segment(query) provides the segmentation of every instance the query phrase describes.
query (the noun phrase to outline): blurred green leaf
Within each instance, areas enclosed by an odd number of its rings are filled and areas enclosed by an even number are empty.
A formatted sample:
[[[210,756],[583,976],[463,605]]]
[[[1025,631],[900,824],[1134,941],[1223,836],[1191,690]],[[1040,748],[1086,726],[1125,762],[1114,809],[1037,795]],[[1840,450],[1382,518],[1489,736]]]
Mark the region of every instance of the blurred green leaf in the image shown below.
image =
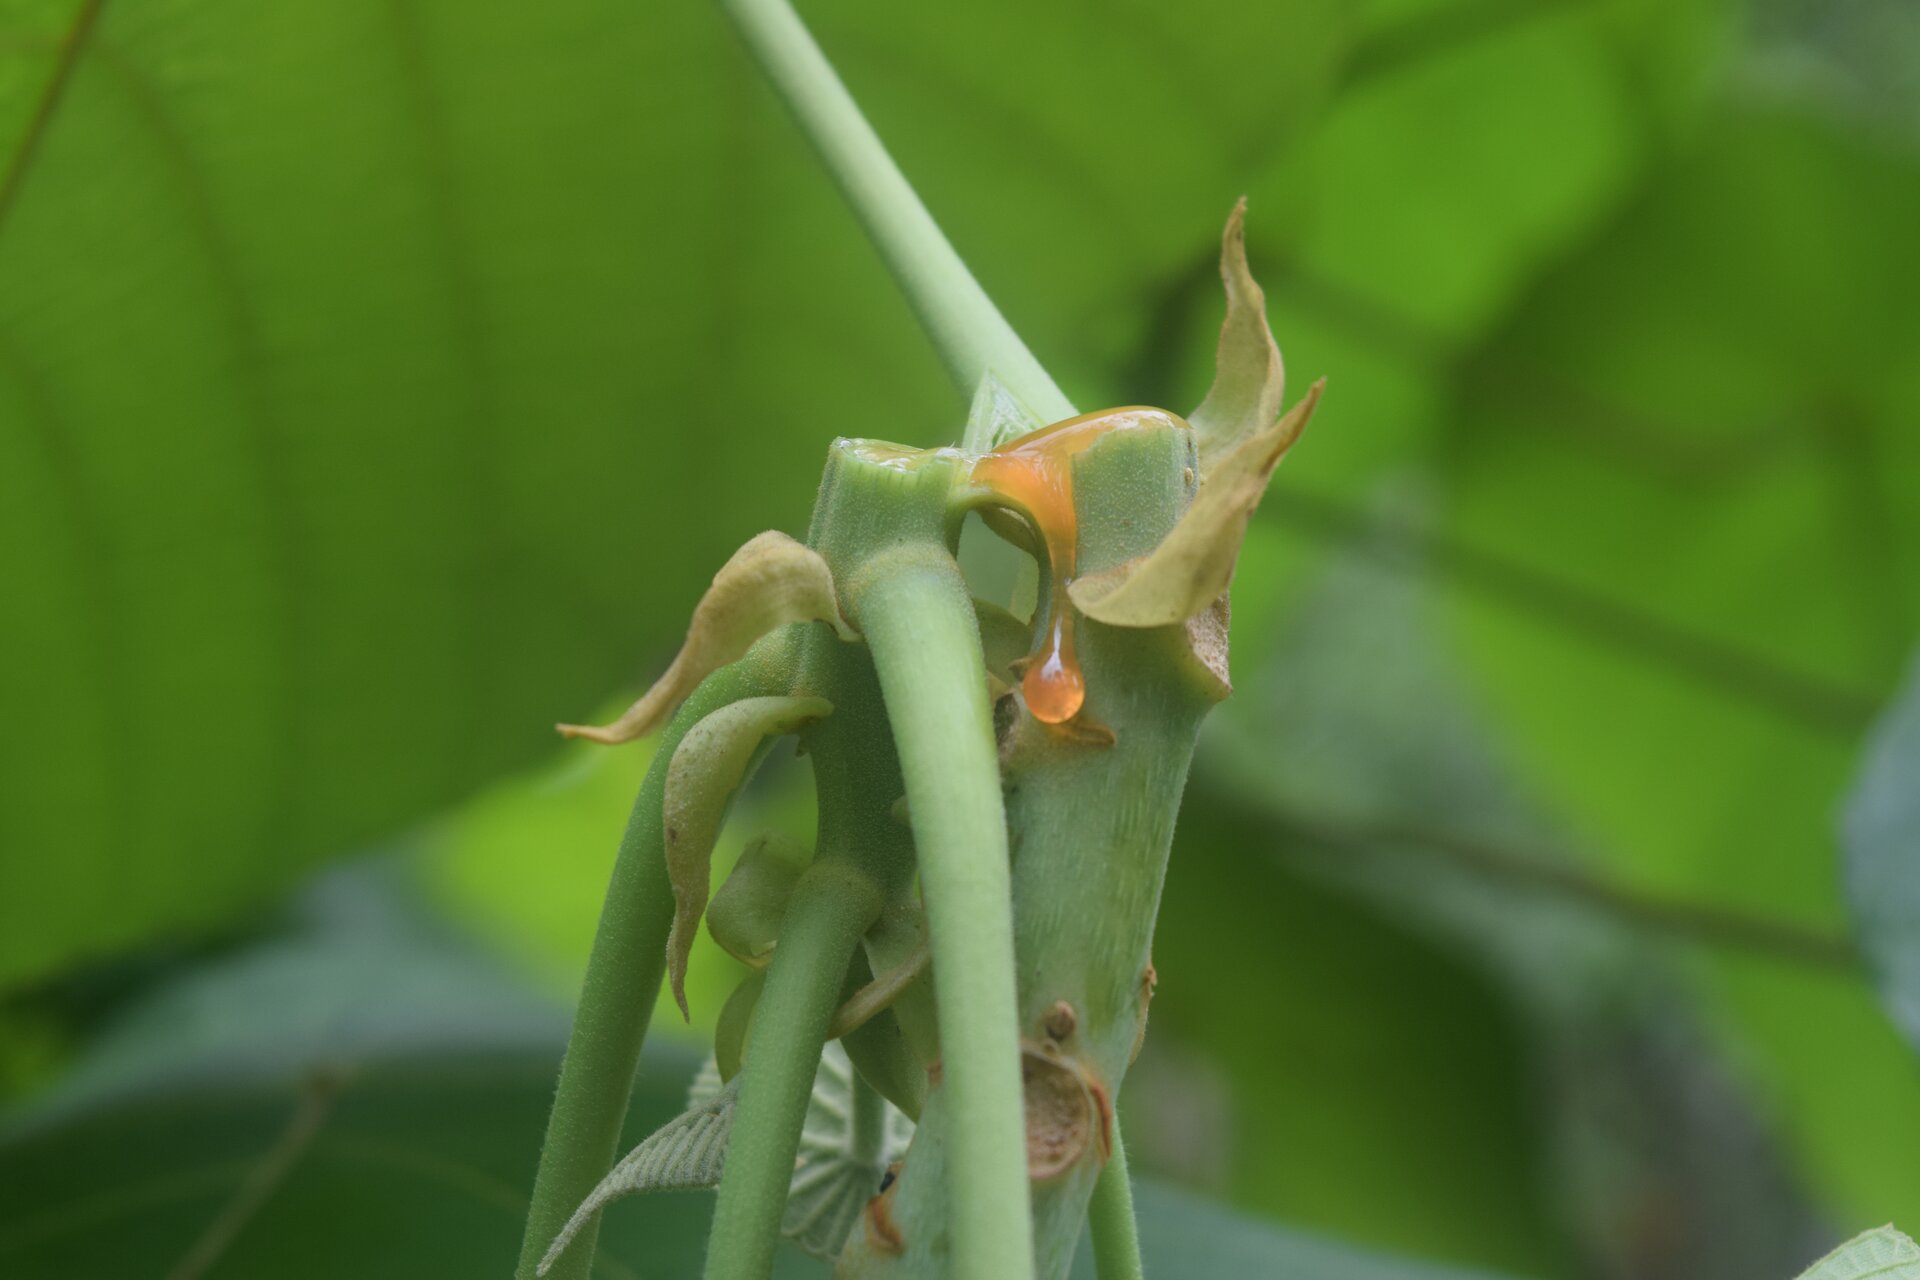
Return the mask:
[[[1305,877],[1312,904],[1332,895],[1416,935],[1514,1021],[1527,1103],[1521,1159],[1537,1168],[1528,1184],[1554,1187],[1550,1219],[1594,1275],[1729,1280],[1788,1273],[1828,1236],[1776,1124],[1797,1112],[1751,1086],[1751,1050],[1721,1035],[1689,979],[1697,957],[1708,956],[1826,1001],[1800,1025],[1799,1052],[1817,1055],[1831,1029],[1847,1057],[1824,1078],[1846,1079],[1851,1102],[1826,1113],[1855,1144],[1879,1147],[1850,1185],[1878,1185],[1879,1204],[1912,1194],[1911,1177],[1898,1172],[1904,1141],[1874,1141],[1872,1111],[1891,1133],[1909,1133],[1902,1093],[1886,1078],[1887,1056],[1832,1004],[1866,996],[1834,940],[1714,906],[1632,891],[1581,861],[1565,827],[1527,795],[1482,719],[1457,658],[1443,643],[1441,583],[1426,573],[1418,551],[1386,532],[1341,559],[1313,584],[1272,651],[1236,657],[1250,669],[1204,741],[1188,813],[1235,814],[1237,837],[1212,856],[1232,858],[1236,886],[1215,890],[1222,900],[1282,877]],[[1467,1053],[1421,1047],[1418,1066],[1404,1065],[1407,1049],[1383,1055],[1374,1072],[1318,1081],[1295,1106],[1348,1086],[1382,1100],[1430,1090],[1434,1098],[1410,1124],[1437,1124],[1425,1111],[1442,1106],[1483,1134],[1498,1131],[1479,1117],[1485,1069]],[[1438,1003],[1431,959],[1351,996],[1389,1024]],[[1400,1136],[1352,1127],[1347,1139],[1371,1161],[1394,1162]],[[1368,1203],[1367,1178],[1348,1187],[1349,1213]],[[1313,1000],[1293,996],[1277,1016],[1305,1017]],[[1416,492],[1399,489],[1394,510],[1417,509]],[[1320,971],[1312,954],[1285,962]]]
[[[1515,767],[1568,822],[1573,843],[1620,886],[1664,900],[1693,901],[1833,936],[1843,927],[1830,824],[1860,729],[1896,676],[1920,613],[1911,566],[1920,551],[1913,350],[1920,337],[1920,260],[1907,250],[1920,216],[1920,162],[1808,116],[1752,104],[1729,107],[1682,150],[1605,234],[1548,275],[1464,371],[1447,441],[1445,527],[1433,555],[1494,730],[1510,736]],[[1911,1070],[1856,977],[1727,954],[1702,973],[1719,1025],[1819,1198],[1849,1220],[1911,1209],[1920,1181],[1905,1156],[1920,1128]]]
[[[1920,420],[1920,207],[1898,6],[1650,0],[1394,0],[1051,10],[996,1],[961,14],[808,4],[824,45],[984,282],[1077,401],[1194,404],[1207,383],[1218,314],[1213,233],[1235,195],[1250,193],[1253,260],[1296,375],[1332,375],[1327,413],[1248,535],[1236,594],[1237,696],[1203,765],[1169,885],[1156,1027],[1126,1100],[1149,1154],[1154,1116],[1222,1139],[1158,1146],[1169,1169],[1344,1235],[1544,1274],[1653,1256],[1745,1211],[1765,1220],[1740,1246],[1770,1257],[1817,1205],[1842,1221],[1912,1216],[1920,1109],[1910,1059],[1840,950],[1828,824],[1859,734],[1920,628],[1914,420]],[[644,750],[592,761],[557,754],[549,726],[657,673],[712,569],[751,532],[799,526],[828,435],[951,440],[963,412],[848,217],[708,6],[371,0],[250,7],[233,0],[0,0],[0,538],[11,611],[0,657],[0,989],[135,939],[225,916],[319,860],[481,793],[439,832],[424,872],[443,903],[570,996]],[[547,1011],[467,985],[464,958],[417,971],[369,934],[328,1002],[285,998],[310,943],[283,939],[233,976],[201,974],[119,1025],[0,1156],[0,1268],[121,1275],[119,1247],[162,1268],[181,1257],[270,1150],[305,1150],[227,1259],[278,1246],[277,1211],[309,1254],[248,1264],[261,1274],[419,1274],[428,1240],[464,1273],[509,1255],[551,1072]],[[1354,632],[1334,714],[1261,691],[1330,557],[1356,542],[1440,588],[1482,696],[1432,735]],[[1146,1229],[1242,1251],[1220,1273],[1345,1275],[1346,1257],[1184,1204],[1143,1192]],[[1545,856],[1531,888],[1436,868],[1435,841],[1326,838],[1308,818],[1447,823]],[[1670,904],[1808,941],[1815,961],[1717,945],[1676,966],[1642,952]],[[44,1079],[70,1028],[30,1007],[0,1009],[0,1075]],[[1903,1018],[1891,913],[1904,898],[1875,889],[1862,914]],[[715,1011],[739,969],[701,938],[695,1007]],[[704,1225],[689,1214],[645,1225],[673,1265],[696,1258]],[[809,824],[776,778],[735,823]],[[1541,903],[1571,885],[1633,918],[1596,927],[1594,903]],[[54,1217],[10,1236],[13,1189]],[[1702,113],[1708,68],[1732,66],[1731,93]],[[1427,614],[1383,623],[1429,638]]]
[[[0,1146],[0,1265],[15,1276],[110,1277],[164,1273],[192,1258],[217,1259],[217,1275],[232,1277],[402,1277],[496,1274],[517,1254],[532,1160],[540,1140],[558,1057],[547,1053],[431,1059],[365,1068],[345,1082],[320,1075],[307,1082],[268,1082],[167,1097],[90,1114]],[[602,1231],[600,1275],[697,1276],[706,1241],[707,1203],[661,1195],[623,1206]],[[685,1078],[655,1058],[642,1077],[627,1137],[636,1140],[676,1108]],[[795,1265],[782,1274],[816,1275],[815,1269]]]
[[[99,1046],[106,1068],[83,1064],[78,1076],[115,1083],[58,1095],[13,1118],[0,1137],[0,1272],[13,1277],[117,1278],[133,1273],[249,1277],[484,1275],[516,1256],[525,1198],[563,1037],[558,1012],[536,1004],[469,951],[428,931],[379,879],[357,871],[328,880],[301,930],[258,951],[234,953],[130,1010]],[[1141,1187],[1140,1212],[1148,1263],[1160,1273],[1336,1280],[1477,1280],[1465,1273],[1404,1262],[1265,1225],[1148,1184]],[[659,1194],[622,1203],[605,1216],[598,1275],[696,1276],[705,1245],[710,1198]],[[653,1051],[643,1064],[625,1141],[635,1142],[679,1111],[694,1059]],[[464,1021],[473,1040],[423,1039],[384,1014],[412,999],[428,1024],[451,1029]],[[493,988],[495,1017],[479,1003],[451,1016],[433,998],[455,971],[472,992]],[[174,1043],[180,1010],[220,1012],[223,1024],[189,1043]],[[778,1276],[819,1277],[825,1269],[794,1251],[782,1251]],[[512,1043],[519,1029],[545,1023],[551,1035],[544,1049]],[[140,1048],[168,1047],[167,1061],[142,1074]],[[385,959],[377,973],[360,960],[370,950]],[[369,1033],[342,1037],[343,1021]]]
[[[337,3],[113,6],[96,23],[0,219],[0,518],[12,589],[34,603],[0,641],[0,702],[15,725],[0,783],[0,846],[41,851],[0,865],[0,981],[44,970],[67,956],[216,914],[319,857],[393,828],[552,748],[551,727],[647,669],[728,549],[767,524],[799,524],[828,427],[796,426],[787,388],[803,386],[844,420],[928,425],[939,417],[938,373],[830,192],[750,82],[710,6],[671,6],[668,24],[609,0],[521,5]],[[0,32],[9,59],[58,60],[59,45]],[[835,354],[778,340],[792,326],[845,340]],[[704,441],[722,427],[735,433],[723,458]],[[741,305],[749,281],[765,281],[761,305]]]
[[[1747,74],[1756,87],[1767,92],[1789,91],[1818,103],[1848,125],[1879,129],[1910,142],[1920,136],[1920,38],[1920,11],[1905,0],[1858,0],[1838,5],[1822,0],[1753,0],[1749,22],[1753,52]]]
[[[1904,688],[1885,714],[1867,746],[1844,821],[1848,898],[1864,950],[1874,966],[1889,1016],[1916,1051],[1920,1051],[1920,664],[1914,665]]]
[[[1601,227],[1636,191],[1674,134],[1690,126],[1723,39],[1722,6],[1714,2],[1455,3],[1417,1],[1375,5],[1367,29],[1342,65],[1340,89],[1313,130],[1252,183],[1249,248],[1294,382],[1328,377],[1327,415],[1303,443],[1250,532],[1234,599],[1236,636],[1263,647],[1284,604],[1339,534],[1315,515],[1322,503],[1364,501],[1373,485],[1431,461],[1441,441],[1453,367],[1504,320],[1536,276]],[[1141,398],[1178,407],[1196,402],[1211,375],[1217,286],[1205,253],[1197,253],[1187,274],[1150,303],[1158,319],[1149,346],[1119,378],[1146,376]]]
[[[552,749],[550,726],[651,671],[713,569],[753,531],[801,525],[825,444],[835,433],[950,440],[965,414],[870,251],[710,5],[574,0],[536,6],[442,0],[53,6],[13,2],[0,15],[0,173],[12,173],[0,198],[0,530],[17,617],[0,635],[0,704],[14,732],[0,762],[0,846],[34,853],[0,863],[0,983],[46,972],[69,957],[218,915],[323,857],[410,822]],[[1257,10],[1216,0],[1173,16],[1142,2],[1114,8],[1100,22],[1008,4],[958,15],[869,4],[822,11],[819,34],[960,243],[1033,342],[1083,391],[1148,322],[1122,302],[1212,236],[1243,179],[1312,116],[1351,20],[1334,0]]]
[[[1643,50],[1610,38],[1609,26],[1636,6],[1616,3],[1587,5],[1431,5],[1419,19],[1382,28],[1363,44],[1343,70],[1345,91],[1291,162],[1275,168],[1256,195],[1297,221],[1286,259],[1306,277],[1280,292],[1330,291],[1353,309],[1388,308],[1399,325],[1425,329],[1441,340],[1469,335],[1497,316],[1514,291],[1554,250],[1590,227],[1626,191],[1647,151],[1649,104],[1633,91],[1652,74]],[[1648,25],[1677,26],[1706,7],[1682,2]]]
[[[11,1276],[119,1280],[131,1273],[160,1274],[186,1257],[215,1223],[233,1223],[215,1274],[234,1280],[488,1275],[517,1253],[531,1153],[539,1143],[556,1057],[402,1064],[364,1072],[348,1085],[262,1085],[105,1111],[0,1147],[0,1262]],[[1261,1280],[1494,1280],[1490,1275],[1400,1260],[1259,1222],[1145,1181],[1137,1196],[1146,1262],[1154,1275],[1229,1275]],[[606,1216],[596,1274],[616,1279],[697,1277],[705,1248],[711,1197],[682,1193],[626,1201]],[[635,1140],[670,1115],[685,1080],[669,1076],[655,1059],[636,1096],[627,1136]],[[794,1250],[782,1250],[775,1273],[783,1278],[824,1277],[828,1269]],[[226,1216],[245,1199],[244,1184],[262,1171],[275,1175],[262,1200],[243,1221]],[[1075,1276],[1092,1277],[1085,1247]]]
[[[1832,1220],[1849,1224],[1910,1218],[1920,1206],[1920,1169],[1909,1153],[1920,1146],[1920,1092],[1910,1048],[1890,1023],[1863,974],[1812,970],[1751,955],[1718,955],[1703,967],[1703,984],[1728,1056],[1751,1086],[1791,1156],[1805,1190]]]
[[[1380,1247],[1461,1263],[1542,1275],[1568,1274],[1569,1254],[1544,1188],[1542,1154],[1530,1132],[1521,1030],[1510,1007],[1459,960],[1351,897],[1290,873],[1260,852],[1269,835],[1202,790],[1185,806],[1155,936],[1154,961],[1159,978],[1145,1048],[1123,1094],[1130,1152],[1137,1165],[1215,1184],[1242,1205]]]
[[[1553,272],[1467,369],[1448,442],[1449,530],[1485,570],[1455,593],[1470,652],[1500,718],[1524,743],[1522,762],[1636,884],[1699,893],[1829,926],[1840,919],[1828,858],[1828,815],[1857,730],[1896,674],[1920,608],[1914,577],[1900,568],[1920,551],[1920,517],[1903,496],[1920,462],[1910,430],[1912,349],[1920,334],[1920,260],[1906,250],[1920,217],[1920,164],[1786,114],[1745,111],[1724,116],[1598,242]]]
[[[1144,1179],[1136,1180],[1136,1204],[1146,1275],[1173,1277],[1194,1275],[1276,1280],[1497,1280],[1493,1273],[1425,1263],[1358,1248],[1336,1239],[1283,1228],[1229,1210],[1195,1196]],[[1094,1280],[1091,1252],[1083,1239],[1072,1274],[1075,1280]]]
[[[516,1256],[526,1195],[566,1026],[564,1010],[525,991],[480,954],[421,920],[391,868],[333,872],[301,900],[283,933],[215,958],[142,994],[117,1014],[55,1088],[0,1127],[0,1270],[11,1276],[170,1274],[243,1276],[484,1274]],[[633,1216],[610,1242],[609,1276],[633,1275],[618,1258],[646,1256],[693,1275],[705,1246],[705,1225],[665,1206]],[[677,1108],[690,1058],[657,1054],[642,1072],[630,1132],[638,1135]]]

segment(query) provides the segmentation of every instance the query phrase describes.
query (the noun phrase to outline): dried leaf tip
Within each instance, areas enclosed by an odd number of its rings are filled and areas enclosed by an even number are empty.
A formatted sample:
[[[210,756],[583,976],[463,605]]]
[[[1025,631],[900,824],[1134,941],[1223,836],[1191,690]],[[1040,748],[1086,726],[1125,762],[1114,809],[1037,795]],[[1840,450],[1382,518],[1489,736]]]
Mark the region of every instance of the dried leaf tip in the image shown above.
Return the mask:
[[[1221,269],[1228,304],[1220,335],[1215,380],[1204,402],[1190,415],[1200,459],[1201,485],[1194,503],[1158,547],[1146,557],[1072,582],[1068,591],[1076,607],[1090,618],[1116,626],[1149,627],[1177,625],[1203,616],[1228,589],[1249,521],[1277,464],[1301,434],[1317,403],[1325,381],[1319,382],[1283,417],[1284,364],[1266,318],[1264,295],[1248,268],[1245,244],[1245,197],[1230,213],[1222,238]],[[1219,653],[1199,655],[1225,690],[1224,643],[1213,643]]]
[[[634,741],[656,730],[709,674],[744,657],[755,642],[777,627],[798,622],[821,621],[829,623],[844,641],[859,638],[840,612],[828,563],[819,554],[779,531],[765,531],[747,542],[723,565],[694,611],[684,644],[664,675],[614,723],[605,726],[557,725],[560,734],[611,745]]]
[[[1242,197],[1232,209],[1223,233],[1220,269],[1228,303],[1219,339],[1215,379],[1204,401],[1188,418],[1196,433],[1203,477],[1244,439],[1267,428],[1280,414],[1284,390],[1284,363],[1266,317],[1264,293],[1249,270],[1245,242],[1246,198]]]
[[[1285,416],[1248,438],[1220,460],[1204,480],[1197,499],[1166,538],[1148,556],[1075,581],[1068,586],[1071,600],[1086,616],[1117,627],[1153,627],[1175,625],[1204,613],[1228,590],[1249,522],[1276,467],[1303,431],[1318,402],[1325,382],[1321,379]]]

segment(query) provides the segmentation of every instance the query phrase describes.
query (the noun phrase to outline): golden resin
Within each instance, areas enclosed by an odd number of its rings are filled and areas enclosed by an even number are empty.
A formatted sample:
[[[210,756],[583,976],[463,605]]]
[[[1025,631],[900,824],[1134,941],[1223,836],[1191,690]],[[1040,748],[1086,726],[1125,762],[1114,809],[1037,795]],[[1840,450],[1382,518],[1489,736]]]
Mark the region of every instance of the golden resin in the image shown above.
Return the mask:
[[[1084,415],[1041,428],[976,459],[970,480],[1025,517],[1039,538],[1046,557],[1050,582],[1045,629],[1037,649],[1021,665],[1021,689],[1028,708],[1037,720],[1053,725],[1067,724],[1079,713],[1085,699],[1085,681],[1075,652],[1073,611],[1066,588],[1075,575],[1078,531],[1072,479],[1073,459],[1110,432],[1177,421],[1161,410],[1127,406]]]

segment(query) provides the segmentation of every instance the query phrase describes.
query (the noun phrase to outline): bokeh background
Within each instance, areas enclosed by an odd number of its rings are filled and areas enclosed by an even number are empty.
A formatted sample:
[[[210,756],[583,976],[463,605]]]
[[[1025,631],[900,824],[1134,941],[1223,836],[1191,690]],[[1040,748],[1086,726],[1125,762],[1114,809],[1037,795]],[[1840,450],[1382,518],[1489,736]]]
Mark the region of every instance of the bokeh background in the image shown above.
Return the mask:
[[[1388,1280],[1473,1273],[1533,1280],[1785,1280],[1839,1238],[1890,1219],[1920,1222],[1920,918],[1920,692],[1898,693],[1920,626],[1920,9],[1904,0],[1432,0],[918,5],[804,0],[801,11],[979,278],[1077,403],[1194,405],[1205,389],[1220,310],[1216,236],[1234,197],[1250,197],[1250,248],[1297,389],[1325,374],[1327,401],[1257,517],[1234,590],[1234,697],[1208,724],[1175,849],[1155,956],[1162,985],[1123,1108],[1157,1274]],[[713,8],[700,0],[0,0],[0,1107],[0,1273],[11,1277],[484,1275],[510,1266],[555,1059],[620,825],[648,752],[562,748],[550,727],[619,705],[664,664],[712,570],[759,529],[800,530],[832,435],[949,442],[965,412],[871,251]],[[706,1201],[682,1196],[612,1210],[606,1275],[694,1275]],[[633,1128],[671,1113],[736,969],[703,942],[689,1027],[659,1017]],[[809,830],[805,766],[787,762],[756,782],[733,828]]]

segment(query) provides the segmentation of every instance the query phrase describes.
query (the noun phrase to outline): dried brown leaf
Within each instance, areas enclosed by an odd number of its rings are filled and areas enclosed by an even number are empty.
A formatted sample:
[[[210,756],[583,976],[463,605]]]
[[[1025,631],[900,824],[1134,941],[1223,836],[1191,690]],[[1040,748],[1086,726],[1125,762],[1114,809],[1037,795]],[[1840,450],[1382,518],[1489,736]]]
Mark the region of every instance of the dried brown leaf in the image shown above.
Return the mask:
[[[1115,626],[1152,627],[1180,624],[1207,611],[1229,586],[1248,522],[1261,500],[1273,471],[1304,429],[1317,404],[1324,384],[1322,379],[1287,415],[1246,439],[1205,475],[1194,503],[1163,541],[1147,556],[1074,581],[1069,587],[1070,599],[1087,616]]]
[[[1214,381],[1203,403],[1188,417],[1196,435],[1203,478],[1246,439],[1270,426],[1280,414],[1284,389],[1284,363],[1268,324],[1263,291],[1250,273],[1246,255],[1244,228],[1246,199],[1237,201],[1223,233],[1220,269],[1227,296],[1227,309],[1219,340]]]
[[[722,567],[694,611],[685,642],[665,674],[613,724],[599,727],[564,724],[556,726],[562,734],[611,745],[641,739],[662,724],[709,674],[742,658],[756,641],[777,627],[798,622],[825,621],[846,641],[859,638],[838,609],[830,567],[818,553],[779,531],[766,531],[747,542]]]

